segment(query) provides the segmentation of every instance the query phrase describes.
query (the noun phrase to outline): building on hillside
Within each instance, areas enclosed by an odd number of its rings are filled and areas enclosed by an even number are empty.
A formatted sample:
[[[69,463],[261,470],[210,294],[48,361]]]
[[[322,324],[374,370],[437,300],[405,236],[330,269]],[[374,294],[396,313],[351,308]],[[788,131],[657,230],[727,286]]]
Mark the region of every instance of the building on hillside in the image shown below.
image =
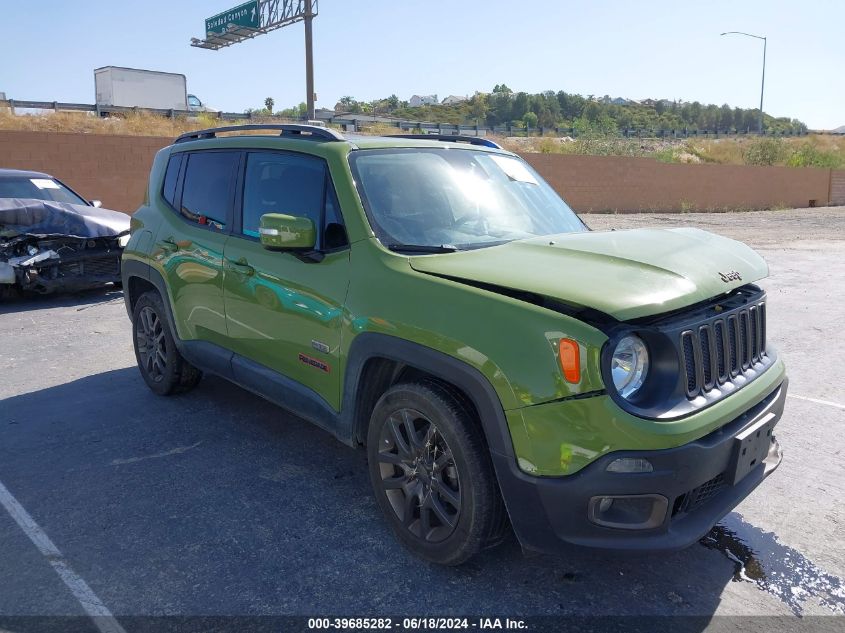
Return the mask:
[[[630,105],[636,102],[631,100],[619,97],[612,98],[608,95],[606,95],[600,99],[599,98],[599,102],[605,104],[610,104],[620,106]]]
[[[441,105],[454,105],[465,102],[469,99],[465,96],[450,95],[442,100]]]
[[[409,103],[409,107],[419,107],[425,105],[438,105],[438,98],[436,94],[434,95],[414,95],[410,98]]]

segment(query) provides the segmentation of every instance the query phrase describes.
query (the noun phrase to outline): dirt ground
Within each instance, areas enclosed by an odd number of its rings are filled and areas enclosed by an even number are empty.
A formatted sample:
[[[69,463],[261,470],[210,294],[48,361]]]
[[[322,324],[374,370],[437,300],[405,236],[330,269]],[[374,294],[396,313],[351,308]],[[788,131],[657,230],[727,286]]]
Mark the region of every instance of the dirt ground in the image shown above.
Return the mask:
[[[785,250],[796,247],[807,248],[818,242],[845,242],[845,207],[819,207],[770,211],[755,211],[728,213],[718,213],[586,214],[581,216],[590,228],[595,230],[624,229],[643,227],[693,226],[745,242],[755,248]]]

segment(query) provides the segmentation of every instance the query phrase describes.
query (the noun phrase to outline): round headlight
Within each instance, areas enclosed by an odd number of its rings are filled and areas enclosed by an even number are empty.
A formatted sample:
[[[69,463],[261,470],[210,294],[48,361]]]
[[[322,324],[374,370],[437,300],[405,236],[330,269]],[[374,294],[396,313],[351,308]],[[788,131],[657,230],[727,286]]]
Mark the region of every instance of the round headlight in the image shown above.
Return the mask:
[[[614,385],[618,393],[625,398],[629,398],[642,387],[647,374],[649,362],[647,349],[644,342],[638,337],[634,335],[627,335],[620,340],[616,346],[611,361],[611,372]]]

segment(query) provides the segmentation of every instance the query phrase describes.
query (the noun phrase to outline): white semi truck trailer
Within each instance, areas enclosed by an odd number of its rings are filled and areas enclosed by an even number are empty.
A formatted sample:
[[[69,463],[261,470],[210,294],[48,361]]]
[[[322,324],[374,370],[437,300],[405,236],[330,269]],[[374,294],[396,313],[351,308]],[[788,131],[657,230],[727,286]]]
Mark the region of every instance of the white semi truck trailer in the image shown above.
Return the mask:
[[[94,69],[96,100],[97,105],[107,106],[133,107],[172,110],[214,111],[204,106],[198,98],[187,93],[186,78],[183,74],[110,66]]]

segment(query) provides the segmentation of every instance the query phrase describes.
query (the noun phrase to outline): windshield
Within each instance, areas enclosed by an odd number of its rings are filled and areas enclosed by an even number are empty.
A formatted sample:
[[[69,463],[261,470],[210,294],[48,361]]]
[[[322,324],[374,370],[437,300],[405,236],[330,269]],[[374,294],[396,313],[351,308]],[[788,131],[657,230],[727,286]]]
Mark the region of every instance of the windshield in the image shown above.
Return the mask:
[[[0,178],[0,198],[18,198],[33,199],[89,206],[89,203],[59,182],[51,178]]]
[[[585,226],[549,185],[521,159],[505,155],[468,149],[414,148],[410,149],[364,150],[350,153],[350,161],[357,187],[376,235],[388,247],[399,251],[403,245],[436,252],[483,247],[531,237],[586,230]]]

